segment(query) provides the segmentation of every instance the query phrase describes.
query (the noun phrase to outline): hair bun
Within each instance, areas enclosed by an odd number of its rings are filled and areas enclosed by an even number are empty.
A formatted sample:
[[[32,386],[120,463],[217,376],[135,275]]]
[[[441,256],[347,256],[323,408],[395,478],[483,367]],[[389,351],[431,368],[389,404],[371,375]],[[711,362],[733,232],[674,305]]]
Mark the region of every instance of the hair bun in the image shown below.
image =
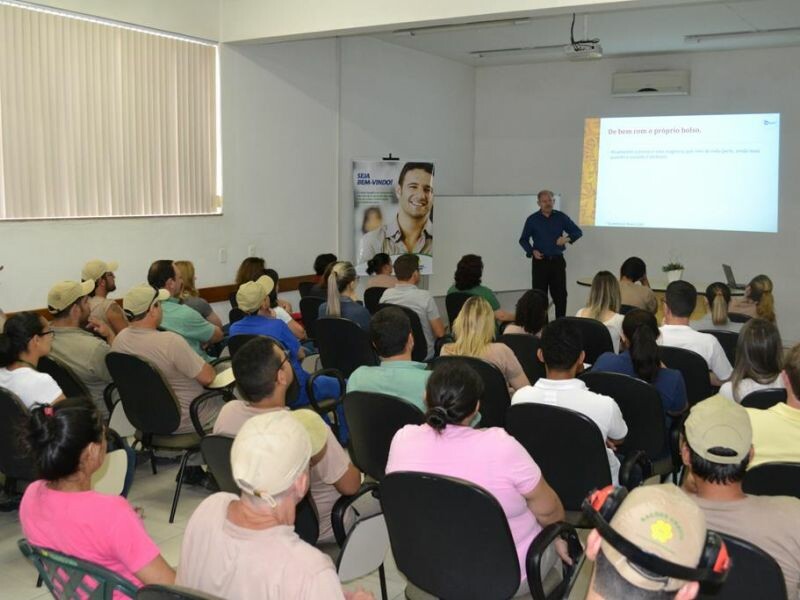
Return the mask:
[[[437,431],[441,431],[445,428],[449,421],[447,410],[440,406],[436,406],[429,409],[426,416],[426,420],[427,424]]]

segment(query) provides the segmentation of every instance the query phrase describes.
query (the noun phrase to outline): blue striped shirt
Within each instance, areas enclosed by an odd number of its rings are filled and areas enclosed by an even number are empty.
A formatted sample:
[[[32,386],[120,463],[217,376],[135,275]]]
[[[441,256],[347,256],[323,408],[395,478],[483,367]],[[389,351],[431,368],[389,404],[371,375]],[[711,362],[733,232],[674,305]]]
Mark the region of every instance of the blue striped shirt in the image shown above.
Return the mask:
[[[539,251],[547,257],[562,256],[565,247],[556,245],[557,240],[564,232],[570,236],[570,243],[574,243],[583,235],[582,231],[567,215],[560,211],[553,210],[550,216],[546,218],[539,210],[527,218],[519,242],[527,256],[531,256],[534,249]]]

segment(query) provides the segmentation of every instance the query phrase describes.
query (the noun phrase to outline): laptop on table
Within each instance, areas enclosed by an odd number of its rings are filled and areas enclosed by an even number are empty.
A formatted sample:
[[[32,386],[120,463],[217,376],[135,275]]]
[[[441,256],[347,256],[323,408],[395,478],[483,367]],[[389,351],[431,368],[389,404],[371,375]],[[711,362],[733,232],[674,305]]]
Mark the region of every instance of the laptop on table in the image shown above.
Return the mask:
[[[737,283],[733,274],[731,266],[726,264],[722,265],[727,280],[728,286],[732,289],[737,289],[742,290],[746,288],[746,284]]]

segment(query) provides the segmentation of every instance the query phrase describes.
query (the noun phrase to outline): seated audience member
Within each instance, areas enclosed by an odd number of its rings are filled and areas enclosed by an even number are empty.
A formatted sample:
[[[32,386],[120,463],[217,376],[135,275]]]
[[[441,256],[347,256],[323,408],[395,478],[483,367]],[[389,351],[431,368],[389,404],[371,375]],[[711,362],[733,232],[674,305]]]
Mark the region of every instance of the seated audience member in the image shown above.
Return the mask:
[[[646,266],[643,260],[637,257],[630,257],[624,261],[620,269],[620,275],[619,284],[620,288],[621,304],[636,307],[655,314],[658,308],[658,301],[650,286],[646,271]]]
[[[548,302],[547,297],[540,290],[532,289],[525,292],[517,301],[514,322],[507,325],[503,331],[504,334],[526,334],[540,337],[542,328],[548,323]]]
[[[232,476],[242,490],[240,495],[222,492],[211,495],[200,504],[188,522],[183,540],[176,584],[224,598],[257,598],[265,600],[282,600],[292,598],[365,600],[373,597],[362,591],[344,595],[334,565],[328,556],[300,539],[294,530],[295,508],[308,491],[312,447],[306,429],[287,411],[275,411],[254,416],[243,423],[235,438],[231,452]]]
[[[279,274],[273,269],[265,269],[264,272],[266,276],[273,280],[274,286],[272,290],[269,294],[270,305],[276,317],[285,323],[293,334],[301,341],[307,338],[306,332],[303,326],[295,320],[289,312],[281,305],[281,301],[278,297],[279,289]]]
[[[89,303],[92,317],[97,320],[109,326],[115,334],[125,328],[128,324],[122,309],[118,303],[108,298],[109,294],[117,289],[114,271],[118,268],[118,263],[114,262],[107,263],[96,259],[88,262],[84,265],[81,275],[82,281],[90,281],[94,283],[94,287],[89,296]]]
[[[202,346],[221,341],[223,337],[222,329],[206,320],[196,311],[181,303],[179,298],[183,288],[183,283],[180,272],[171,260],[158,260],[151,264],[148,274],[148,283],[157,290],[164,289],[169,293],[169,297],[160,303],[163,316],[160,326],[164,329],[174,332],[183,337],[194,351],[206,361],[210,361],[211,357],[205,353]]]
[[[302,367],[301,362],[305,355],[305,351],[287,325],[275,316],[271,308],[269,295],[275,284],[270,277],[264,275],[256,281],[243,284],[237,293],[237,300],[239,308],[246,313],[245,317],[232,324],[229,331],[230,337],[241,335],[264,335],[275,339],[286,348],[289,362],[297,377],[299,386],[298,398],[293,407],[309,405],[310,401],[307,394],[306,385],[309,375]],[[340,396],[339,382],[334,378],[325,376],[315,378],[314,389],[318,400]]]
[[[612,450],[626,438],[628,429],[617,404],[612,398],[589,391],[585,383],[576,377],[578,370],[582,367],[585,355],[582,349],[583,342],[580,330],[575,323],[564,320],[557,320],[544,327],[538,355],[539,360],[545,364],[547,378],[541,378],[532,386],[523,387],[512,396],[512,405],[527,402],[535,402],[559,407],[582,413],[596,423],[607,446],[607,452],[612,481],[616,486],[620,465],[619,460]]]
[[[331,268],[338,260],[337,255],[330,253],[318,255],[315,259],[313,266],[316,278],[316,282],[310,289],[308,295],[309,296],[327,299],[327,283]]]
[[[488,302],[480,296],[473,296],[467,300],[453,324],[454,343],[445,344],[440,351],[443,356],[467,356],[484,360],[496,366],[503,374],[511,394],[530,383],[516,356],[510,348],[504,344],[493,342],[495,331],[495,324],[493,312]]]
[[[750,467],[767,462],[800,462],[800,405],[800,343],[791,349],[785,358],[783,370],[781,377],[787,393],[787,403],[779,403],[766,410],[747,408],[753,430],[753,442],[755,454],[750,463]]]
[[[785,387],[781,375],[783,356],[782,340],[779,331],[774,323],[761,319],[753,319],[744,324],[737,340],[736,359],[731,379],[720,387],[719,393],[728,398],[740,403],[745,396],[754,391],[765,389]]]
[[[609,331],[615,353],[619,352],[619,347],[623,317],[619,312],[621,306],[620,295],[620,286],[613,274],[607,271],[600,271],[593,278],[587,306],[579,310],[575,316],[594,319],[603,323]]]
[[[737,313],[759,318],[772,322],[776,320],[774,308],[773,283],[768,276],[762,274],[753,278],[747,286],[746,285],[744,296],[732,298],[729,305],[729,311],[733,313]]]
[[[103,464],[106,452],[105,429],[101,415],[90,400],[83,398],[68,398],[52,406],[36,406],[32,408],[26,438],[41,478],[28,486],[21,501],[19,516],[24,537],[33,545],[58,551],[101,566],[139,586],[150,584],[174,584],[175,573],[162,557],[158,547],[148,535],[140,517],[124,497],[95,492],[91,488],[91,477]]]
[[[196,311],[205,319],[210,323],[220,328],[224,327],[220,318],[216,313],[211,306],[205,299],[201,298],[196,287],[196,277],[195,268],[192,262],[187,260],[181,260],[174,263],[175,269],[180,272],[183,288],[179,296],[180,299],[183,303]]]
[[[454,276],[455,283],[448,289],[447,294],[451,294],[456,292],[479,296],[485,299],[491,307],[497,320],[503,322],[510,322],[514,320],[514,314],[501,309],[500,303],[493,291],[481,283],[484,265],[481,257],[473,254],[466,254],[458,262]]]
[[[622,346],[624,350],[621,354],[605,353],[601,355],[593,366],[592,371],[619,373],[640,379],[653,385],[658,391],[667,420],[667,425],[671,425],[671,417],[678,416],[687,409],[687,394],[682,374],[676,370],[667,368],[662,365],[659,356],[659,348],[657,342],[659,331],[655,315],[651,312],[640,309],[633,309],[625,315],[622,326]]]
[[[525,564],[526,554],[531,543],[545,525],[564,519],[564,510],[560,500],[544,478],[538,466],[523,447],[501,428],[473,429],[470,424],[477,413],[483,392],[483,384],[476,372],[466,365],[454,362],[437,366],[427,383],[426,394],[426,423],[422,425],[407,425],[397,432],[392,441],[386,469],[387,474],[396,471],[416,471],[459,478],[482,487],[496,498],[505,512],[520,562],[521,584],[518,595],[527,591],[528,585]],[[546,573],[558,560],[554,555],[546,555],[542,573]],[[564,542],[556,542],[556,550],[563,560],[570,561]]]
[[[362,391],[392,395],[403,399],[425,411],[424,397],[425,387],[431,373],[426,364],[411,360],[414,342],[409,317],[398,307],[387,307],[378,311],[371,319],[369,331],[372,344],[381,360],[380,366],[360,366],[353,372],[347,382],[347,391]]]
[[[131,325],[116,336],[112,344],[112,351],[139,356],[147,360],[157,367],[177,398],[181,411],[181,421],[174,433],[187,433],[195,431],[190,418],[189,410],[192,400],[205,391],[204,387],[212,382],[215,376],[214,368],[202,359],[189,345],[185,338],[172,331],[159,331],[158,328],[162,321],[163,302],[171,297],[165,289],[157,290],[147,284],[141,284],[128,291],[123,300],[123,309]],[[201,416],[203,422],[211,424],[219,408],[207,403]]]
[[[381,304],[393,304],[406,307],[414,311],[419,317],[420,323],[426,340],[427,348],[426,360],[433,358],[436,339],[444,336],[445,328],[432,295],[426,290],[419,289],[416,284],[420,281],[419,262],[419,256],[412,254],[404,254],[395,259],[394,269],[398,282],[396,286],[385,291],[380,300]]]
[[[742,323],[735,323],[729,320],[728,311],[728,304],[731,298],[731,292],[729,287],[724,283],[720,282],[716,282],[711,284],[706,288],[705,295],[707,310],[706,314],[701,318],[690,322],[690,326],[696,330],[718,330],[738,332],[742,328]]]
[[[642,551],[669,562],[692,568],[697,567],[703,554],[707,533],[705,519],[702,512],[688,496],[673,484],[639,486],[628,493],[610,521],[611,529]],[[596,528],[589,533],[585,556],[595,563],[586,600],[664,600],[672,598],[679,600],[691,600],[697,597],[700,584],[660,575],[636,564],[634,558],[627,558]]]
[[[685,486],[695,493],[694,499],[703,511],[709,528],[753,543],[775,559],[781,567],[785,578],[788,598],[795,600],[800,597],[800,556],[796,550],[800,545],[800,499],[784,496],[761,496],[744,494],[742,487],[742,481],[753,455],[752,430],[747,410],[721,395],[716,395],[693,406],[685,423],[681,444],[682,461],[689,473]]]
[[[661,335],[659,341],[660,345],[683,348],[696,352],[705,359],[709,367],[711,385],[718,387],[732,375],[732,368],[718,340],[712,335],[696,331],[689,326],[690,317],[695,307],[697,296],[696,288],[690,283],[683,281],[674,281],[668,285],[665,296],[665,303],[664,324],[660,329]]]
[[[56,382],[50,375],[38,372],[37,367],[40,358],[50,353],[54,332],[45,319],[32,312],[23,312],[12,315],[6,320],[0,339],[0,386],[14,393],[29,410],[36,403],[51,404],[63,399],[64,395]]]
[[[106,324],[90,316],[89,293],[94,284],[90,279],[81,283],[70,281],[59,282],[50,289],[47,300],[48,310],[54,315],[50,325],[54,333],[51,345],[50,355],[68,366],[86,386],[101,415],[107,416],[107,410],[103,396],[104,389],[112,382],[105,360],[115,337],[113,330]],[[88,327],[98,335],[90,334]]]
[[[238,268],[235,279],[235,285],[237,292],[241,285],[245,283],[255,281],[264,275],[268,275],[268,271],[265,259],[261,257],[249,257],[244,259]],[[287,312],[291,312],[292,308],[290,303],[278,298],[277,301],[278,305]],[[236,292],[233,292],[229,297],[232,308],[237,308],[236,299]],[[273,279],[277,288],[277,278]]]
[[[231,362],[238,390],[244,400],[230,400],[222,408],[214,426],[214,433],[234,437],[247,420],[253,416],[274,411],[286,410],[286,394],[292,384],[296,385],[293,370],[286,360],[286,352],[273,340],[265,337],[254,339],[243,345]],[[290,412],[294,416],[302,421],[312,438],[312,445],[316,446],[312,453],[310,477],[310,490],[319,518],[319,542],[333,541],[331,510],[341,495],[352,495],[358,491],[361,481],[361,473],[351,463],[348,455],[336,439],[331,430],[317,413],[304,409]]]
[[[357,280],[356,271],[352,263],[342,261],[334,264],[331,268],[327,281],[327,301],[320,305],[318,314],[319,318],[328,317],[338,317],[348,319],[356,323],[367,332],[371,315],[365,307],[357,302],[356,292]]]
[[[367,274],[372,276],[367,281],[365,285],[365,289],[376,287],[385,288],[390,288],[396,286],[397,280],[392,274],[393,269],[390,256],[385,253],[378,253],[367,261]]]

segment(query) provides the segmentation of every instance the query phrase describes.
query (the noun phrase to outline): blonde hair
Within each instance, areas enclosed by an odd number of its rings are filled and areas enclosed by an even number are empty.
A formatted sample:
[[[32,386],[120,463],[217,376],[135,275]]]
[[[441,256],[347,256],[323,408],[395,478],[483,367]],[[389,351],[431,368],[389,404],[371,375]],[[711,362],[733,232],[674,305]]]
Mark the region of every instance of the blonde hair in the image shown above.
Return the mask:
[[[764,274],[760,274],[753,278],[749,284],[750,290],[750,299],[757,303],[756,314],[760,318],[768,321],[774,323],[776,319],[774,309],[773,284],[770,278]]]
[[[588,317],[599,320],[603,313],[607,310],[615,313],[619,312],[621,305],[621,297],[619,283],[616,277],[610,271],[600,271],[593,278],[587,305]]]
[[[479,296],[472,296],[466,301],[453,324],[453,331],[455,339],[453,346],[453,354],[481,358],[488,345],[493,341],[495,333],[495,326],[494,313],[489,303],[483,298]]]
[[[341,306],[340,295],[356,278],[356,271],[352,263],[345,261],[340,261],[333,264],[327,279],[327,300],[326,315],[333,317],[341,317]]]
[[[187,260],[174,261],[174,267],[180,272],[183,283],[183,289],[181,293],[181,298],[184,299],[190,297],[198,297],[199,293],[195,286],[195,268],[192,262]]]
[[[712,323],[717,326],[724,326],[729,322],[728,307],[731,297],[730,290],[727,285],[721,282],[715,282],[706,287],[705,295],[710,311]]]

